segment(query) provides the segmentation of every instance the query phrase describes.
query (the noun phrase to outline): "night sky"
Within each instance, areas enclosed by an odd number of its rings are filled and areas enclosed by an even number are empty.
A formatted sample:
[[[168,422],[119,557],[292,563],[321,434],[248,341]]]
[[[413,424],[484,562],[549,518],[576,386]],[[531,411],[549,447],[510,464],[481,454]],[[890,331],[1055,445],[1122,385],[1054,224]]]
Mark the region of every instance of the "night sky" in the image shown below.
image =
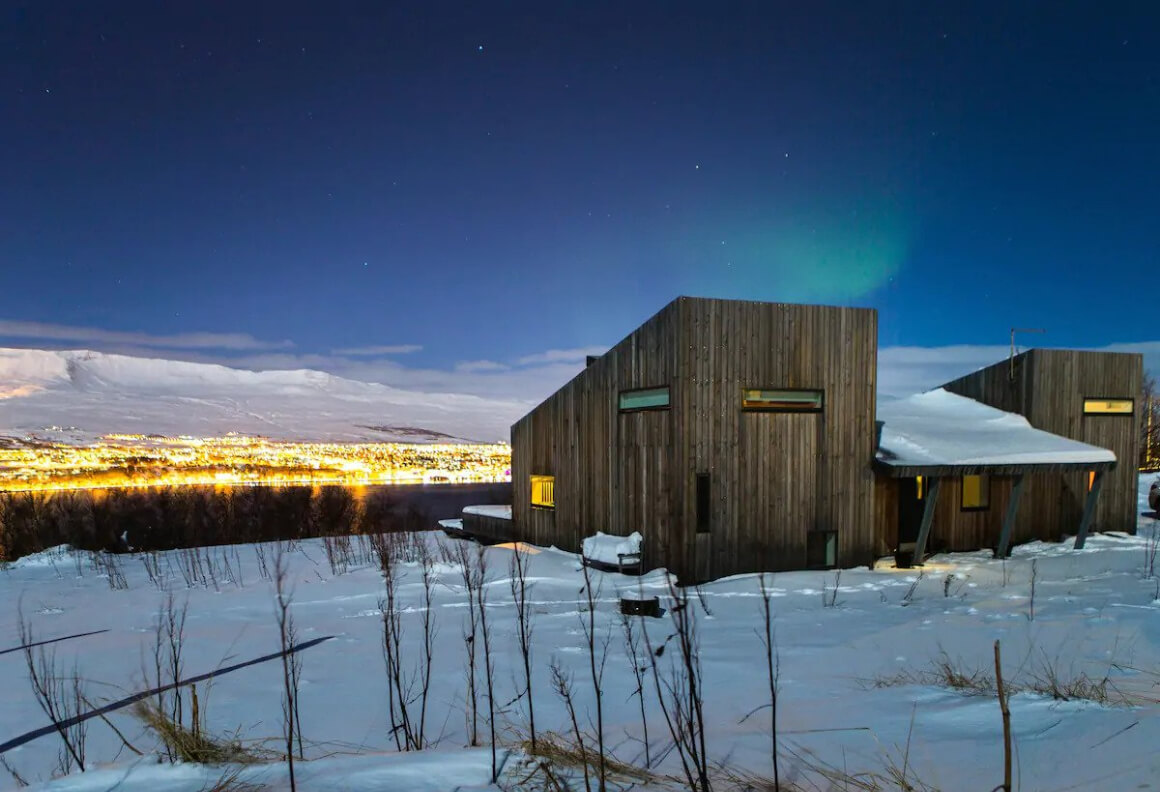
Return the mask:
[[[582,351],[612,344],[678,294],[876,306],[882,346],[1005,345],[1010,326],[1046,327],[1045,346],[1098,346],[1158,339],[1153,295],[1160,247],[1160,3],[975,2],[537,3],[63,2],[0,4],[0,345],[101,349],[263,366],[309,365],[402,384],[455,386],[437,372],[477,377],[575,361]]]

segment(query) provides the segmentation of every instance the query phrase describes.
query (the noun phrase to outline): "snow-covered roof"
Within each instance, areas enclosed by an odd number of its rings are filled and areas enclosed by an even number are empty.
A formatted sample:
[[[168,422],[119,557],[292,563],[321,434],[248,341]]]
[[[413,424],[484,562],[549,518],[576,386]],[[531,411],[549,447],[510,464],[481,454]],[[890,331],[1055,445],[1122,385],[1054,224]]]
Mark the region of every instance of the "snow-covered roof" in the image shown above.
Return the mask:
[[[1104,465],[1117,461],[1112,451],[1033,428],[1023,416],[999,410],[941,388],[902,399],[882,401],[878,403],[878,421],[883,423],[876,457],[879,462],[897,468],[934,467],[998,467],[1082,465]]]
[[[479,516],[510,520],[512,519],[512,509],[511,505],[472,505],[464,507],[463,512],[466,514],[473,514]]]

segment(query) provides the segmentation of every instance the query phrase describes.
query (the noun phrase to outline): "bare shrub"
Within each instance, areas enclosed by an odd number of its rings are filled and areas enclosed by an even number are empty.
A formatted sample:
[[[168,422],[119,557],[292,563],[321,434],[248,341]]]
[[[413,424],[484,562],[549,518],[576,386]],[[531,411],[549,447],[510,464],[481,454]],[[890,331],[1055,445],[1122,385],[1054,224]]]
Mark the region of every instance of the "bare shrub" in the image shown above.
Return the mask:
[[[1156,560],[1160,546],[1160,521],[1153,517],[1150,527],[1150,531],[1147,536],[1144,548],[1144,554],[1143,575],[1145,579],[1152,579],[1156,577]]]
[[[23,618],[22,603],[18,603],[18,628],[29,680],[37,703],[55,728],[62,742],[62,749],[59,756],[58,766],[63,775],[71,772],[74,767],[83,772],[86,768],[87,723],[81,720],[69,725],[64,724],[83,712],[85,697],[82,680],[75,664],[70,675],[58,670],[54,650],[46,645],[34,646],[35,640],[31,622]]]
[[[828,589],[824,582],[822,595],[823,599],[823,607],[834,608],[839,604],[838,597],[840,586],[841,569],[836,571],[832,589]]]
[[[688,788],[694,792],[711,792],[712,788],[705,742],[705,723],[703,715],[703,690],[696,617],[686,588],[679,588],[669,579],[670,612],[675,629],[660,646],[653,646],[647,630],[642,631],[651,659],[650,665],[656,696],[679,759]],[[660,659],[664,655],[669,644],[675,641],[678,655],[670,659],[667,669],[661,670]]]
[[[418,695],[419,707],[419,718],[417,730],[413,736],[414,746],[418,751],[430,746],[426,736],[426,720],[430,690],[435,638],[437,634],[433,601],[433,593],[435,581],[434,560],[428,544],[424,541],[420,545],[421,580],[423,593],[421,635],[422,640],[418,673],[419,687]]]
[[[285,752],[291,792],[296,790],[294,755],[296,738],[300,760],[303,757],[301,727],[298,700],[301,672],[301,659],[293,650],[297,637],[293,618],[289,610],[293,594],[287,587],[288,571],[285,554],[280,551],[275,555],[273,575],[276,595],[276,616],[279,632],[283,678],[283,734],[285,742]]]
[[[517,543],[512,552],[509,571],[510,586],[514,604],[517,624],[517,636],[523,667],[524,688],[521,694],[526,703],[529,724],[530,744],[534,751],[536,747],[537,734],[535,723],[534,700],[532,688],[531,654],[531,641],[533,629],[533,620],[528,600],[527,563],[524,552]]]
[[[643,739],[645,763],[645,768],[652,768],[651,751],[644,693],[645,676],[648,670],[648,666],[644,664],[644,659],[640,655],[639,639],[634,627],[634,617],[622,614],[621,620],[625,641],[625,655],[630,663],[635,683],[635,687],[631,695],[635,696],[638,700]]]
[[[117,556],[111,553],[94,553],[93,560],[101,574],[106,577],[110,590],[127,590],[129,586],[122,570]]]
[[[924,577],[924,572],[920,571],[913,581],[912,580],[902,598],[901,603],[904,606],[910,605],[918,587]]]
[[[433,597],[435,584],[434,559],[427,544],[422,538],[417,542],[402,534],[380,534],[373,540],[384,584],[384,593],[379,602],[382,623],[384,659],[388,681],[388,698],[391,733],[398,750],[421,750],[429,746],[426,736],[426,717],[430,692],[436,630]],[[420,566],[423,596],[420,653],[419,662],[411,669],[404,664],[404,636],[401,608],[398,601],[400,574],[399,566],[406,558],[414,558]]]
[[[466,542],[460,541],[443,547],[444,560],[458,566],[467,600],[467,612],[462,630],[462,635],[466,656],[466,676],[465,719],[469,746],[476,746],[480,745],[478,730],[478,697],[476,672],[477,638],[479,619],[479,600],[482,583],[477,553]]]
[[[596,717],[595,728],[599,792],[605,792],[607,784],[605,739],[603,709],[603,679],[611,636],[611,628],[606,629],[603,638],[597,639],[596,611],[603,583],[594,587],[591,572],[591,566],[586,562],[581,565],[584,583],[582,591],[584,597],[583,611],[580,615],[581,628],[588,656],[590,675],[593,692]]]
[[[165,590],[166,584],[165,576],[160,567],[160,559],[159,554],[155,551],[140,554],[140,559],[150,582],[159,592]]]
[[[1031,566],[1030,584],[1029,605],[1028,617],[1029,621],[1034,621],[1035,615],[1035,602],[1037,578],[1037,559],[1033,559]]]
[[[487,615],[488,584],[487,575],[488,568],[485,548],[480,545],[476,547],[478,572],[480,576],[480,586],[478,592],[480,627],[484,651],[484,668],[485,682],[488,704],[488,722],[491,758],[491,780],[494,784],[498,779],[497,749],[495,716],[494,665],[492,654],[491,632]]]
[[[178,686],[183,674],[184,629],[188,611],[188,600],[178,609],[172,592],[167,592],[158,613],[154,628],[154,638],[152,652],[154,687],[159,689],[156,698],[155,708],[160,712],[166,713],[169,719],[179,724],[183,723],[183,703],[181,690]],[[167,749],[166,754],[171,762],[177,761],[177,756]],[[151,678],[147,670],[144,675],[147,680]],[[160,689],[170,687],[168,691]]]
[[[771,599],[771,594],[766,584],[765,573],[759,575],[759,586],[762,603],[762,614],[764,630],[760,637],[765,653],[770,700],[771,753],[773,774],[774,790],[780,790],[780,783],[777,730],[778,699],[780,672],[780,656],[777,648]]]
[[[572,675],[564,669],[557,658],[553,658],[549,667],[551,675],[553,688],[557,695],[564,704],[569,717],[573,736],[574,753],[583,772],[585,790],[591,792],[592,761],[589,755],[589,751],[584,740],[584,733],[580,726],[576,708]]]

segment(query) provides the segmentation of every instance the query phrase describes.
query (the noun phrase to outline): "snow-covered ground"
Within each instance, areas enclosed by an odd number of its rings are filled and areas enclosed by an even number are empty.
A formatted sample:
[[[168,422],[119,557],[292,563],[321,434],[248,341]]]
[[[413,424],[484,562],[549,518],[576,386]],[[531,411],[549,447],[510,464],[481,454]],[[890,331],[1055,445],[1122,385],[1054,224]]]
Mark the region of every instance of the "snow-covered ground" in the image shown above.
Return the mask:
[[[941,790],[990,790],[1002,779],[1001,719],[994,696],[965,694],[923,682],[876,688],[866,680],[924,672],[941,653],[965,668],[989,669],[995,640],[1001,639],[1006,678],[1020,686],[1052,664],[1064,678],[1086,673],[1134,699],[1132,706],[1065,701],[1021,691],[1010,702],[1018,790],[1156,790],[1160,777],[1160,609],[1156,580],[1143,576],[1152,519],[1141,517],[1141,536],[1097,535],[1078,553],[1068,543],[1019,545],[1010,561],[993,561],[986,552],[935,556],[919,581],[915,571],[888,568],[778,574],[766,580],[772,594],[781,667],[780,727],[783,777],[803,772],[791,751],[855,771],[881,769],[908,748],[910,774]],[[486,790],[490,757],[486,749],[465,749],[463,621],[467,612],[460,574],[453,564],[435,565],[434,611],[438,631],[428,731],[439,738],[435,753],[396,755],[387,732],[387,688],[382,659],[379,572],[370,566],[332,575],[320,543],[306,542],[292,555],[293,613],[301,639],[336,636],[303,652],[302,715],[308,754],[322,759],[299,766],[299,789]],[[127,589],[112,590],[103,576],[63,555],[41,554],[0,571],[0,652],[17,644],[17,601],[42,639],[101,629],[109,631],[54,644],[57,663],[85,677],[90,698],[110,701],[142,688],[162,593],[151,584],[140,558],[122,558]],[[749,715],[767,699],[757,577],[739,576],[705,586],[698,610],[709,753],[714,761],[761,774],[769,774],[768,712]],[[190,676],[277,650],[273,587],[258,576],[254,549],[243,546],[241,584],[191,588],[162,560],[179,603],[188,602],[184,667]],[[567,715],[550,688],[548,662],[555,658],[574,672],[582,718],[592,712],[587,660],[578,616],[582,573],[576,555],[534,548],[526,555],[534,614],[534,697],[538,729],[567,731]],[[639,579],[592,572],[601,587],[596,628],[612,630],[604,694],[606,735],[618,758],[642,763],[638,704],[619,626],[617,590],[667,595],[663,573]],[[38,787],[55,790],[200,790],[222,775],[219,769],[162,766],[129,753],[105,723],[89,722],[88,759],[104,767]],[[275,661],[240,669],[198,689],[211,731],[274,738],[281,729],[281,666]],[[501,732],[508,741],[525,722],[523,709],[512,701],[521,670],[507,566],[513,550],[499,545],[485,550],[490,565],[489,616],[493,625]],[[30,690],[21,652],[0,653],[0,743],[47,723]],[[31,781],[48,779],[56,763],[60,740],[51,734],[8,752],[4,760]],[[404,632],[416,653],[421,591],[418,567],[408,567],[400,591]],[[248,767],[241,778],[274,789],[287,788],[283,766]],[[109,718],[139,750],[156,748],[131,716],[122,711]],[[653,754],[661,753],[666,730],[654,697],[647,693]],[[672,620],[644,620],[658,645],[671,632]],[[677,773],[676,755],[667,755],[661,770]],[[1141,477],[1141,510],[1145,509],[1148,477]],[[1034,620],[1030,619],[1033,564],[1035,572]],[[430,543],[456,542],[434,531]],[[836,605],[823,605],[837,583]],[[0,787],[15,784],[4,772]]]
[[[50,351],[0,348],[0,436],[36,437],[59,442],[90,442],[101,435],[113,433],[218,436],[231,432],[261,435],[274,439],[309,442],[424,442],[462,439],[489,442],[507,441],[510,424],[531,407],[531,402],[491,399],[456,393],[428,393],[351,380],[312,370],[254,372],[222,366],[81,351]]]

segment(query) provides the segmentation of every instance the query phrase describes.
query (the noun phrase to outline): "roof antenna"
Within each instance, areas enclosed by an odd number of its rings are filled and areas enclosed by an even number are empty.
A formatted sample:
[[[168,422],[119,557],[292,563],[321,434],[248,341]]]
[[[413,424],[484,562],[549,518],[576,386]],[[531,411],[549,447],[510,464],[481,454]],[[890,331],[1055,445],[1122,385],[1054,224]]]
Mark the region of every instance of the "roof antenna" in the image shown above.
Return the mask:
[[[1009,368],[1009,379],[1012,383],[1015,379],[1014,364],[1014,358],[1016,353],[1015,348],[1015,337],[1016,333],[1046,333],[1046,329],[1040,328],[1020,328],[1012,327],[1010,331],[1010,345]]]

